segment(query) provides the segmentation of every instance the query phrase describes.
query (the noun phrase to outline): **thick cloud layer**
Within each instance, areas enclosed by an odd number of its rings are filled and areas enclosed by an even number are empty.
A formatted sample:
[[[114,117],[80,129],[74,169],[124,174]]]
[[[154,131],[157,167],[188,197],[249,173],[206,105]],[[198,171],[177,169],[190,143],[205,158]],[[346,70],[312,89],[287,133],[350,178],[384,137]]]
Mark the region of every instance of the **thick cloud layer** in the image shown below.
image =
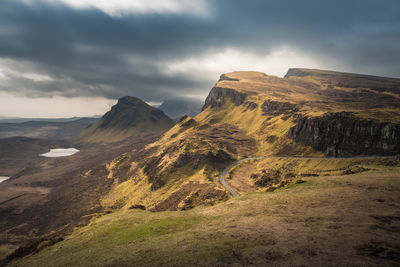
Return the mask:
[[[165,7],[158,9],[156,3],[148,9],[109,12],[100,5],[71,5],[69,1],[3,0],[0,4],[0,91],[27,97],[61,96],[70,97],[104,97],[114,99],[124,95],[133,95],[148,101],[160,101],[177,97],[203,97],[209,91],[219,72],[232,71],[230,67],[250,69],[254,63],[255,69],[267,72],[277,65],[282,66],[274,74],[282,74],[282,67],[318,67],[396,77],[400,77],[400,5],[399,0],[355,0],[351,1],[289,0],[278,1],[256,0],[249,1],[231,0],[220,0],[198,1],[199,9],[185,10],[191,6],[183,6],[184,1],[175,1],[177,6],[173,10]]]

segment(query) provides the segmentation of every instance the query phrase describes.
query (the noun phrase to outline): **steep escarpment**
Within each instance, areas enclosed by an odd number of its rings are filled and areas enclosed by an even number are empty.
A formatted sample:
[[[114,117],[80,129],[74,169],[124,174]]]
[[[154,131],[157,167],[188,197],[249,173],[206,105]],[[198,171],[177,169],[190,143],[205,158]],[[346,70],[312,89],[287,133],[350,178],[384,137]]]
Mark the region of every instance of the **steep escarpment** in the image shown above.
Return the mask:
[[[209,94],[206,99],[203,108],[203,110],[207,108],[208,107],[213,108],[222,106],[222,102],[229,99],[234,105],[238,106],[244,103],[245,100],[247,95],[243,93],[241,93],[233,89],[220,87],[214,87]],[[227,80],[226,78],[222,80]]]
[[[326,156],[341,157],[361,155],[392,155],[400,152],[400,125],[378,122],[371,120],[364,120],[356,117],[350,113],[346,112],[338,113],[327,113],[322,116],[309,118],[305,117],[297,120],[296,125],[289,130],[288,136],[296,141],[312,147],[317,150],[323,152]]]
[[[370,155],[392,155],[400,152],[399,128],[400,124],[400,79],[373,76],[320,70],[300,69],[290,69],[284,79],[300,82],[307,81],[320,85],[320,102],[307,102],[307,106],[313,107],[312,112],[303,112],[295,121],[296,125],[289,130],[288,136],[297,142],[322,152],[326,155],[338,157],[343,156]]]
[[[174,121],[164,114],[162,111],[147,104],[138,98],[126,96],[119,99],[116,105],[113,106],[110,111],[105,114],[98,122],[90,126],[79,135],[76,141],[80,143],[100,143],[117,142],[132,137],[140,137],[160,134],[172,127],[174,123]]]
[[[224,74],[209,95],[203,113],[209,108],[208,119],[213,122],[221,120],[235,124],[244,130],[257,141],[258,148],[257,155],[264,155],[270,151],[274,154],[281,155],[309,155],[315,153],[322,153],[328,156],[385,155],[400,153],[399,142],[400,109],[400,79],[380,77],[366,75],[319,70],[301,69],[290,69],[284,79],[255,72],[237,72]],[[223,104],[227,102],[232,104]]]

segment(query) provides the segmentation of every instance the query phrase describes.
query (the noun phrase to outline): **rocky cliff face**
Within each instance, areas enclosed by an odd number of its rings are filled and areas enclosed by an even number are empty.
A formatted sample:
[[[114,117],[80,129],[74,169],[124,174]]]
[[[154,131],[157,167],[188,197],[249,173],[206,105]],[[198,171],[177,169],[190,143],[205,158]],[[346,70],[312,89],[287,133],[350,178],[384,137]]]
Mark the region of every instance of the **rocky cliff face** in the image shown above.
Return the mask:
[[[400,125],[385,123],[381,123],[370,120],[362,120],[355,117],[350,112],[341,112],[339,113],[328,113],[323,116],[310,118],[304,117],[297,120],[296,125],[289,130],[288,137],[303,144],[311,146],[316,150],[324,152],[326,156],[341,157],[363,155],[392,155],[400,152]]]
[[[205,101],[205,104],[202,110],[204,110],[208,107],[212,108],[221,106],[224,100],[229,98],[236,106],[240,105],[244,103],[246,99],[246,94],[244,93],[239,92],[233,89],[227,88],[218,87],[214,87],[211,91],[207,97]]]

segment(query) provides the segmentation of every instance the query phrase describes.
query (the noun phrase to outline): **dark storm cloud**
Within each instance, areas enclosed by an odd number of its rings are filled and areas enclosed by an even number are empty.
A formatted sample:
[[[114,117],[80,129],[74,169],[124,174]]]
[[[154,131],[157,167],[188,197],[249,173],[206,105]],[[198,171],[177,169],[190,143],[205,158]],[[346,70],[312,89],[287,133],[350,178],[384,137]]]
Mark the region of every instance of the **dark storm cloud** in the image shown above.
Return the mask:
[[[31,96],[53,95],[76,96],[104,96],[115,99],[123,95],[133,95],[148,100],[158,101],[175,94],[192,93],[199,89],[208,90],[217,77],[205,77],[201,79],[187,74],[175,75],[166,75],[162,63],[200,54],[210,50],[217,51],[227,47],[231,47],[264,54],[282,45],[288,45],[312,54],[316,57],[338,59],[346,66],[346,70],[367,71],[377,75],[400,76],[400,3],[396,0],[376,1],[372,0],[336,1],[307,0],[279,1],[254,0],[250,1],[228,0],[209,1],[209,16],[198,16],[191,14],[135,14],[113,17],[97,9],[75,9],[66,5],[36,1],[29,5],[13,0],[5,0],[0,3],[0,58],[6,59],[7,66],[17,74],[9,76],[8,82],[0,86],[0,90]],[[17,77],[19,73],[32,72],[49,76],[53,80],[33,81],[24,77]]]

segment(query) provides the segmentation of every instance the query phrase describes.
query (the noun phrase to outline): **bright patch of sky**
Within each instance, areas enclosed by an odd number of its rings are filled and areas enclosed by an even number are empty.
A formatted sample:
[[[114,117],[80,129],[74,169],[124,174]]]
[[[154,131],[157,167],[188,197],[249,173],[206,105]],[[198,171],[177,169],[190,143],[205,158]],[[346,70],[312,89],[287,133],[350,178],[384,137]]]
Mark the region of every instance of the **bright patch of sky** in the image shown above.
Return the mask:
[[[41,97],[37,98],[32,98],[17,96],[4,92],[0,92],[0,115],[6,117],[17,117],[40,118],[51,118],[72,117],[76,116],[79,117],[101,115],[108,111],[116,102],[116,100],[109,99],[102,97],[90,97],[92,98],[77,97],[69,98],[58,96],[50,98]]]
[[[207,4],[205,0],[45,0],[45,2],[57,4],[58,3],[62,3],[78,9],[83,9],[94,8],[100,10],[109,15],[117,17],[127,15],[134,13],[143,13],[141,14],[156,13],[162,14],[165,13],[174,14],[187,13],[200,15],[204,16],[208,14]],[[20,0],[23,2],[28,4],[40,2],[39,0]]]
[[[244,70],[259,71],[271,75],[282,77],[285,75],[289,68],[299,68],[303,67],[312,68],[327,68],[319,56],[318,59],[312,55],[302,52],[288,46],[282,46],[269,53],[261,54],[257,54],[242,50],[233,48],[227,48],[221,51],[213,51],[193,57],[186,58],[174,61],[165,62],[165,73],[171,75],[181,74],[194,75],[200,78],[211,77],[217,81],[220,74],[236,71]],[[329,67],[336,63],[336,68],[340,69],[344,68],[340,64],[330,61]]]

